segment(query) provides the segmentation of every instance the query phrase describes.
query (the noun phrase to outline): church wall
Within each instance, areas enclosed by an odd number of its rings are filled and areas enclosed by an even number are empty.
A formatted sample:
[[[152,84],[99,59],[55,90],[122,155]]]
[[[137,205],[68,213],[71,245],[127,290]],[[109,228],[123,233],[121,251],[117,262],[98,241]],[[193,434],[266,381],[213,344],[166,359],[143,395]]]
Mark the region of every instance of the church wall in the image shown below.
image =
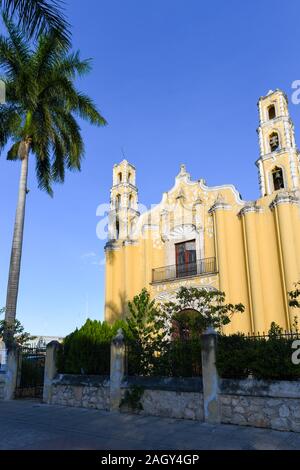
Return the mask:
[[[227,261],[227,269],[226,273],[219,272],[221,286],[223,282],[223,276],[228,279],[227,286],[227,291],[225,288],[226,297],[226,301],[234,304],[241,303],[245,306],[245,313],[237,313],[232,316],[232,322],[224,328],[224,332],[229,334],[238,331],[251,331],[251,316],[247,284],[246,266],[244,253],[243,232],[242,222],[234,210],[228,211],[223,211],[225,223],[224,228],[226,232],[217,234],[218,237],[225,238],[225,246]]]
[[[274,214],[267,207],[263,213],[256,214],[258,225],[258,244],[259,250],[258,254],[260,263],[261,277],[261,285],[263,300],[263,310],[259,313],[263,319],[262,331],[266,332],[269,330],[271,322],[273,321],[280,325],[285,329],[289,328],[286,321],[286,304],[280,269],[280,260],[278,248],[278,244],[276,234],[276,222],[274,218]]]
[[[126,303],[145,287],[151,292],[152,298],[160,301],[173,299],[180,286],[195,286],[205,288],[215,288],[225,292],[227,303],[243,303],[246,312],[232,316],[232,323],[223,329],[227,333],[239,331],[260,333],[268,331],[272,320],[285,329],[290,329],[297,311],[288,306],[288,293],[300,278],[300,197],[299,158],[294,136],[294,128],[289,116],[286,96],[279,90],[270,92],[259,100],[259,126],[258,131],[260,156],[256,163],[258,167],[261,198],[255,201],[244,201],[233,185],[208,187],[203,179],[192,181],[183,164],[172,189],[164,193],[161,201],[156,207],[141,215],[138,213],[137,188],[135,184],[135,168],[125,160],[114,167],[111,195],[111,207],[110,240],[108,244],[106,274],[106,302],[115,306],[119,316],[126,314]],[[217,268],[215,273],[205,274],[198,270],[197,275],[176,278],[152,283],[152,269],[172,266],[176,277],[176,243],[196,240],[196,259],[216,258]],[[130,213],[130,223],[127,216],[121,221],[119,234],[113,222],[114,217]],[[277,147],[273,148],[274,140],[269,138],[274,131],[278,133]],[[276,116],[269,115],[268,109],[271,104],[275,105]],[[110,322],[115,318],[106,307],[106,317]],[[132,237],[131,222],[139,228]],[[134,194],[134,209],[128,204]],[[282,168],[282,177],[280,170],[272,174],[275,167]],[[118,181],[121,172],[123,176],[122,182]],[[120,197],[122,206],[117,208]],[[188,248],[182,248],[188,256]]]
[[[106,252],[106,275],[108,278],[106,284],[106,290],[107,294],[105,306],[106,314],[106,319],[111,322],[123,317],[123,312],[126,301],[124,261],[124,251],[120,248],[118,249],[110,250]]]

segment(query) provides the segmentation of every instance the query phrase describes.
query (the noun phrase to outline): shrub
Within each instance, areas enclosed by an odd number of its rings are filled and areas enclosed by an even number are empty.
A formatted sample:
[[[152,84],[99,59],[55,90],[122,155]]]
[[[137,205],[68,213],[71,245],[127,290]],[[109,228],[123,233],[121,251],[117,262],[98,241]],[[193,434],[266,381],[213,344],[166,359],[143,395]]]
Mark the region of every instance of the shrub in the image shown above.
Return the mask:
[[[57,365],[59,373],[109,375],[110,371],[110,344],[118,329],[122,328],[125,333],[129,334],[126,323],[120,320],[111,326],[106,322],[102,322],[88,319],[84,325],[79,329],[77,329],[64,339],[62,349],[58,352]]]
[[[250,365],[252,362],[251,356],[253,351],[251,347],[250,340],[246,338],[243,334],[234,334],[230,336],[226,336],[220,335],[218,338],[216,363],[219,375],[224,378],[246,378],[250,373]]]
[[[226,336],[220,336],[218,340],[217,357],[217,366],[220,376],[224,378],[246,378],[250,375],[257,379],[276,380],[300,380],[300,365],[294,365],[291,360],[293,339],[289,337],[281,336],[279,331],[273,327],[268,338],[259,337],[255,338],[247,337],[241,334]]]
[[[271,337],[268,339],[261,339],[257,341],[252,369],[253,376],[258,379],[287,380],[296,380],[300,379],[300,365],[293,364],[291,358],[293,350],[292,349],[292,339],[281,337]]]

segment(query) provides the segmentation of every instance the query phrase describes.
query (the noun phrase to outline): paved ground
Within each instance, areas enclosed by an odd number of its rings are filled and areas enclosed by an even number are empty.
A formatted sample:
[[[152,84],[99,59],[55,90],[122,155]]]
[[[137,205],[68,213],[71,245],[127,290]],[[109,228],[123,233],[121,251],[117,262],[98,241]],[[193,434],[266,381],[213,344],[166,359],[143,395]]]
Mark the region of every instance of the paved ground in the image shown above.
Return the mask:
[[[17,401],[5,402],[1,401],[0,406],[0,449],[66,449],[125,450],[129,449],[156,450],[192,449],[196,450],[207,449],[300,449],[300,434],[229,425],[209,425],[193,421],[112,413],[102,411],[73,408],[58,406],[50,406],[31,401]]]

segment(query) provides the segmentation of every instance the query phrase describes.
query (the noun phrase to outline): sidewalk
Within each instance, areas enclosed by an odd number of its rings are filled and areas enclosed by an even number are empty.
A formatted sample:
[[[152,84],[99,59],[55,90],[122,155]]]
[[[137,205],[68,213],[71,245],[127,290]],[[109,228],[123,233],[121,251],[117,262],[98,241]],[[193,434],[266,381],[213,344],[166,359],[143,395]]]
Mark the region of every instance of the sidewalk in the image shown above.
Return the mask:
[[[239,449],[243,450],[256,449],[300,449],[300,434],[229,425],[209,425],[193,421],[131,415],[92,410],[40,404],[40,402],[15,400],[10,402],[0,402],[0,450],[23,449],[53,449],[120,450],[161,450]]]

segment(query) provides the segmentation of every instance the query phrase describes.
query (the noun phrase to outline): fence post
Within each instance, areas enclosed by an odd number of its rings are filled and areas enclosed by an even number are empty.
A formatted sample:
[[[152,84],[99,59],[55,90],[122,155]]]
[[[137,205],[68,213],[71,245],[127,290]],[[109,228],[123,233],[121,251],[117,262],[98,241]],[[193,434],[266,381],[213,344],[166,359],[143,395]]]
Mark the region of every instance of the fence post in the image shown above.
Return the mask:
[[[61,344],[57,341],[52,341],[47,345],[46,352],[45,364],[44,375],[43,398],[43,403],[51,403],[52,387],[52,382],[55,377],[57,373],[56,359],[58,350],[61,348]]]
[[[7,352],[6,372],[5,377],[4,392],[3,396],[4,400],[10,400],[14,399],[15,390],[17,385],[18,372],[20,360],[20,351],[18,347],[14,346],[9,348]]]
[[[118,411],[122,396],[121,389],[121,385],[124,377],[125,371],[125,344],[124,337],[122,329],[119,329],[116,336],[113,339],[111,343],[111,350],[110,373],[110,410]]]
[[[202,362],[203,397],[204,411],[204,421],[213,424],[220,423],[220,407],[218,395],[219,391],[219,380],[216,365],[216,356],[217,334],[213,328],[207,328],[202,335],[202,346],[201,350]]]

